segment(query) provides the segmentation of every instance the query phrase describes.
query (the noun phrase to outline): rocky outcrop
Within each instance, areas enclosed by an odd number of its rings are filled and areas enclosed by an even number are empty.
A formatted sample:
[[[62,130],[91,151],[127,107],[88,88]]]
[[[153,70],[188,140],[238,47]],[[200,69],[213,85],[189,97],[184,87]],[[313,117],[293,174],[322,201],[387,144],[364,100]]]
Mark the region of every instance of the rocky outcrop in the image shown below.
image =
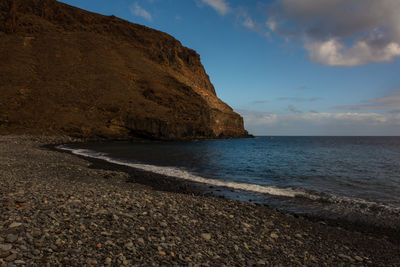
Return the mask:
[[[0,8],[0,133],[25,133],[64,134],[88,137],[142,137],[160,139],[228,138],[249,136],[243,126],[243,119],[217,97],[214,88],[200,61],[200,57],[195,51],[185,47],[170,35],[139,25],[127,22],[114,16],[104,16],[85,11],[53,0],[1,0]]]

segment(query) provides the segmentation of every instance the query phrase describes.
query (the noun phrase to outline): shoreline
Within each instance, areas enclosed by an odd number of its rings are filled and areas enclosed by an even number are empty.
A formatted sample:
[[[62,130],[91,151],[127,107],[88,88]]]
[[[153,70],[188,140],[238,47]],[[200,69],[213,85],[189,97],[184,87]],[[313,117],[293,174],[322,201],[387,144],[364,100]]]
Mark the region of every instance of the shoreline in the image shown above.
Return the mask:
[[[57,145],[50,145],[45,147],[58,152],[74,155],[92,163],[94,168],[101,169],[122,171],[136,178],[131,178],[126,181],[149,186],[154,190],[176,193],[181,193],[207,197],[222,198],[264,206],[268,208],[284,214],[288,214],[315,222],[321,222],[334,227],[340,227],[350,231],[355,231],[360,232],[378,237],[384,236],[386,239],[395,244],[400,244],[400,225],[393,221],[389,224],[385,224],[384,219],[372,220],[361,213],[341,214],[340,212],[330,213],[325,210],[325,213],[305,212],[298,213],[273,207],[261,200],[264,195],[260,193],[220,186],[157,173],[133,167],[121,162],[116,163],[90,156],[75,154],[72,150],[68,149],[58,148]],[[282,196],[276,196],[272,195],[268,198],[279,198]],[[77,145],[82,142],[78,142],[71,145]],[[67,146],[71,144],[61,144]]]
[[[208,265],[253,265],[290,264],[294,265],[339,264],[400,264],[400,244],[383,238],[380,233],[373,235],[367,232],[361,233],[355,228],[333,227],[332,222],[306,218],[276,211],[268,207],[211,196],[203,196],[207,191],[207,187],[160,175],[96,160],[76,156],[66,152],[62,153],[48,149],[56,144],[80,140],[60,137],[0,136],[1,203],[0,224],[0,263],[26,264],[33,263],[39,266],[45,264],[92,265],[153,264],[183,264],[196,263]]]

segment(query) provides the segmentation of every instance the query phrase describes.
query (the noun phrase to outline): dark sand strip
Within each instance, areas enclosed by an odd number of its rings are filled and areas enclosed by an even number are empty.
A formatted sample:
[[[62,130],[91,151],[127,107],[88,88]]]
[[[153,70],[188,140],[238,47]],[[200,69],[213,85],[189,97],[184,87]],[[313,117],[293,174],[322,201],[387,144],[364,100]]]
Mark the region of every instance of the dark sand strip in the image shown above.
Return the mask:
[[[0,138],[0,264],[41,266],[61,264],[67,266],[100,265],[181,265],[200,264],[204,266],[283,265],[400,265],[400,245],[381,236],[347,230],[277,212],[263,206],[212,197],[205,197],[190,193],[202,193],[202,185],[197,188],[184,182],[137,170],[128,170],[100,162],[96,162],[44,148],[45,145],[75,141],[68,138],[47,138],[4,136]]]

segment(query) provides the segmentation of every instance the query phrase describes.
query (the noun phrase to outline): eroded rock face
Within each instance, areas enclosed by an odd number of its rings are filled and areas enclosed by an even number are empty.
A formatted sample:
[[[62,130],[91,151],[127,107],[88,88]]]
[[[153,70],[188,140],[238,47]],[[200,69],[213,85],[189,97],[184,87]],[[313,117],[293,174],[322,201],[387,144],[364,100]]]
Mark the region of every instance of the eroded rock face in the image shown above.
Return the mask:
[[[125,138],[133,136],[160,139],[224,138],[249,136],[243,126],[243,119],[217,97],[213,86],[201,63],[199,55],[193,50],[182,46],[180,42],[167,34],[111,16],[104,16],[92,13],[52,0],[1,0],[0,8],[0,133],[29,133],[62,134],[91,137],[120,137]]]

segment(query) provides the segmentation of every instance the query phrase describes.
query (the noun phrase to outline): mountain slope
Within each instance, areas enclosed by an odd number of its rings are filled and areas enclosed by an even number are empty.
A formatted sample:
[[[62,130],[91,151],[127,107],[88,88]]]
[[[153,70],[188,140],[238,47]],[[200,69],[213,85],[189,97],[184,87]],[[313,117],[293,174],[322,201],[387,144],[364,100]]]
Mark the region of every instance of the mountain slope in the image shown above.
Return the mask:
[[[89,12],[52,0],[1,0],[0,5],[0,133],[24,133],[65,134],[90,137],[98,136],[111,138],[118,137],[126,138],[133,136],[161,139],[179,139],[241,137],[249,136],[243,126],[243,119],[216,96],[214,88],[200,61],[200,57],[195,51],[182,46],[180,42],[167,34],[111,16],[105,16]]]

